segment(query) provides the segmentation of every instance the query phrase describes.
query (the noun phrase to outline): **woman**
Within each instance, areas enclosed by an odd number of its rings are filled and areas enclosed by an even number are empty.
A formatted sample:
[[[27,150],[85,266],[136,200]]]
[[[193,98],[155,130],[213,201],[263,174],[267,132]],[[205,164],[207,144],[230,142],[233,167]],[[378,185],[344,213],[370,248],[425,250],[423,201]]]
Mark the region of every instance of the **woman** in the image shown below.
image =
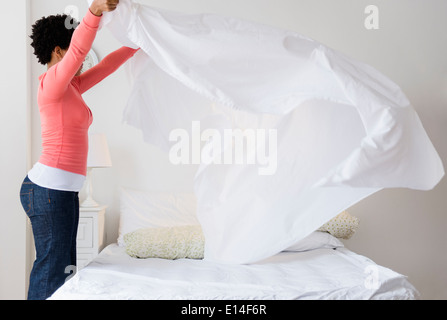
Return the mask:
[[[39,77],[38,100],[41,121],[42,151],[40,159],[29,172],[22,185],[20,193],[21,202],[32,224],[36,253],[36,257],[30,277],[28,299],[46,299],[60,287],[69,274],[65,271],[76,265],[76,238],[79,215],[79,204],[78,193],[82,187],[85,179],[88,148],[88,129],[92,122],[92,113],[80,95],[112,73],[127,60],[134,55],[137,50],[123,47],[107,56],[96,66],[81,74],[82,64],[90,50],[98,29],[103,11],[114,11],[119,0],[94,0],[81,23],[73,31],[73,22],[70,16],[62,15],[51,16],[38,20],[33,26],[31,38],[34,52],[40,63],[47,66],[47,71]]]

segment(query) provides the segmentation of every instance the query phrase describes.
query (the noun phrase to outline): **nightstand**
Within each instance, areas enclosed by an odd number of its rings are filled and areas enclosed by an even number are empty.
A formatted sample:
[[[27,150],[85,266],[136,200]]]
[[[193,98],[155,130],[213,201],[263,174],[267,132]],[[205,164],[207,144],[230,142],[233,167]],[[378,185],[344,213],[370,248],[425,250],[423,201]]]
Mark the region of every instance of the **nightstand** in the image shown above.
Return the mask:
[[[79,270],[89,263],[93,258],[97,256],[104,247],[105,243],[105,232],[104,228],[105,224],[105,213],[107,206],[100,206],[96,207],[80,207],[79,223],[77,237],[77,269]]]

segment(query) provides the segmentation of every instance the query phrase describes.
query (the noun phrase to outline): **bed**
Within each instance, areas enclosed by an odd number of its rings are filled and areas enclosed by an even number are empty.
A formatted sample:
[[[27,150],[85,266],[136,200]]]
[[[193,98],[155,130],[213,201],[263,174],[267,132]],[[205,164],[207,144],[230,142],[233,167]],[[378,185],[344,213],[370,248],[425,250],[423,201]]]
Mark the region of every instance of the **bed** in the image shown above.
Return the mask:
[[[329,223],[298,242],[275,255],[253,264],[229,264],[210,261],[200,256],[204,239],[199,235],[200,228],[194,216],[194,198],[192,194],[180,193],[175,194],[153,193],[122,189],[121,196],[120,228],[117,242],[109,245],[92,261],[80,270],[49,298],[55,300],[74,299],[91,300],[248,300],[354,300],[377,299],[384,300],[401,299],[410,300],[419,298],[419,293],[406,277],[346,248],[340,238],[352,236],[359,220],[345,213],[336,223],[337,228]],[[154,245],[158,240],[164,248]],[[178,232],[173,236],[172,230]]]

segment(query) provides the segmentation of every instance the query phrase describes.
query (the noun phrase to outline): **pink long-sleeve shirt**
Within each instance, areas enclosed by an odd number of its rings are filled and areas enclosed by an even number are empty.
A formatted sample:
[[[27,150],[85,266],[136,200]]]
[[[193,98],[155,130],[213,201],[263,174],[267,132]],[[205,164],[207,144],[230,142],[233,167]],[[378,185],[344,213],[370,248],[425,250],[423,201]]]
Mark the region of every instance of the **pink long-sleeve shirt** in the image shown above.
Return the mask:
[[[86,56],[90,50],[96,35],[101,17],[95,16],[89,10],[74,32],[70,45],[63,59],[39,77],[40,83],[38,90],[38,103],[41,121],[42,147],[42,152],[39,162],[47,166],[86,176],[87,171],[88,131],[93,119],[92,112],[82,98],[82,94],[116,70],[139,50],[123,47],[106,56],[100,63],[79,76],[75,76],[84,61]]]

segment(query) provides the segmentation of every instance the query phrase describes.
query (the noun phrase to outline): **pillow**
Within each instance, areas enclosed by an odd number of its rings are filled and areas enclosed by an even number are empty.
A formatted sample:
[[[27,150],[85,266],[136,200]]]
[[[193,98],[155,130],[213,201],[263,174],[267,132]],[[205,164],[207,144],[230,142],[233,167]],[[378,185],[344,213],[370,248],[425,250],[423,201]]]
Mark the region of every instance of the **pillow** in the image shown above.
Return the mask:
[[[119,226],[118,245],[124,246],[123,236],[138,229],[152,227],[152,228],[167,227],[186,225],[198,225],[199,223],[196,214],[196,198],[194,193],[182,192],[155,192],[139,191],[126,188],[121,188],[120,193],[120,219]]]
[[[126,252],[129,256],[136,258],[145,258],[180,259],[188,258],[191,259],[203,259],[204,255],[204,251],[205,239],[200,225],[191,225],[189,226],[163,227],[159,228],[143,228],[124,235],[123,240],[125,244]],[[306,251],[324,248],[329,249],[343,247],[343,243],[333,236],[326,232],[315,231],[305,238],[284,250],[288,252],[292,251],[295,252]]]
[[[313,233],[301,240],[300,240],[293,245],[282,251],[294,251],[296,252],[313,250],[323,248],[331,248],[331,249],[340,247],[344,247],[343,243],[339,240],[327,232],[315,231]]]
[[[356,231],[358,227],[359,223],[359,219],[351,215],[346,211],[342,212],[319,228],[318,231],[324,231],[329,233],[338,238],[349,239]]]
[[[124,240],[127,254],[136,258],[147,258],[180,259],[184,258],[197,259],[203,259],[204,253],[204,237],[200,225],[191,225],[189,226],[166,227],[158,228],[148,228],[140,229],[124,235]]]

